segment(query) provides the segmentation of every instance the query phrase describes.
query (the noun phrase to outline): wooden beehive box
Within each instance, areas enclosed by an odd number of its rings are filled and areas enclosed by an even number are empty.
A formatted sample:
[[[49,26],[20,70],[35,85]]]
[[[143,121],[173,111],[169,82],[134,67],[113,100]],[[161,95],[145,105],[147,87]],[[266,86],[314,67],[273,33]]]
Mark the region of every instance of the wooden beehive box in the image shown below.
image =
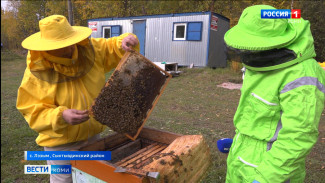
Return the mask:
[[[145,127],[143,128],[136,141],[132,141],[122,134],[113,134],[99,140],[92,144],[87,145],[79,149],[81,151],[102,151],[109,150],[112,154],[112,161],[84,161],[78,160],[70,161],[73,167],[99,179],[106,182],[115,183],[125,182],[130,183],[159,182],[163,183],[186,182],[198,182],[202,177],[208,168],[210,163],[210,155],[209,148],[201,135],[182,135],[159,130]],[[133,172],[160,172],[160,177],[158,180],[150,178],[140,174],[134,173],[120,173],[114,172],[117,167],[122,167],[134,170]]]
[[[122,58],[112,75],[99,95],[95,100],[93,105],[90,110],[90,114],[98,121],[110,127],[113,131],[124,134],[131,139],[135,141],[146,121],[149,117],[159,98],[163,92],[171,78],[171,75],[154,64],[149,60],[137,52],[127,52]]]

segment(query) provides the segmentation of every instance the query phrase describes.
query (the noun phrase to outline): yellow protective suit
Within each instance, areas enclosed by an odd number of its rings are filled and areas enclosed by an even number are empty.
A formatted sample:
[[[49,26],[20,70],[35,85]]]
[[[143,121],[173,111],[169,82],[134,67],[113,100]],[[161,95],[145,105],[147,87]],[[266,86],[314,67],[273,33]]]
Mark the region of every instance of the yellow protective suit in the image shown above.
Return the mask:
[[[78,53],[74,53],[71,59],[55,57],[45,52],[35,51],[29,51],[27,58],[27,65],[22,82],[18,90],[17,103],[17,109],[21,112],[31,128],[40,134],[36,139],[36,143],[41,146],[52,147],[78,141],[85,140],[103,131],[107,127],[92,118],[86,122],[76,125],[71,125],[65,122],[62,116],[62,112],[67,109],[71,109],[84,110],[89,108],[105,83],[105,73],[116,67],[124,53],[124,51],[121,46],[123,38],[129,35],[129,32],[116,37],[107,39],[101,38],[93,38],[87,39],[77,44],[79,46],[84,46],[82,51],[86,58],[92,43],[94,50],[95,60],[90,70],[83,76],[70,81],[56,83],[52,83],[38,78],[31,71],[36,71],[45,70],[51,68],[64,75],[73,76],[78,69],[73,66],[75,62],[78,62]],[[139,43],[135,48],[139,52]],[[79,49],[75,49],[75,52],[81,51]]]

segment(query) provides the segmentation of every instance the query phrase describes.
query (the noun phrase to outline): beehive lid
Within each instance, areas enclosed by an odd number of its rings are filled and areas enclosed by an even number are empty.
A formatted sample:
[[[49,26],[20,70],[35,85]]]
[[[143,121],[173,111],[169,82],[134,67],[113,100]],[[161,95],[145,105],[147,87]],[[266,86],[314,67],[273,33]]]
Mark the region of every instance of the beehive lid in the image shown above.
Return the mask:
[[[139,134],[149,116],[168,83],[171,78],[171,75],[154,64],[149,60],[137,52],[127,52],[123,57],[113,73],[104,86],[99,95],[95,100],[93,105],[90,110],[90,114],[98,121],[106,125],[116,132],[125,134],[130,139],[135,140]]]

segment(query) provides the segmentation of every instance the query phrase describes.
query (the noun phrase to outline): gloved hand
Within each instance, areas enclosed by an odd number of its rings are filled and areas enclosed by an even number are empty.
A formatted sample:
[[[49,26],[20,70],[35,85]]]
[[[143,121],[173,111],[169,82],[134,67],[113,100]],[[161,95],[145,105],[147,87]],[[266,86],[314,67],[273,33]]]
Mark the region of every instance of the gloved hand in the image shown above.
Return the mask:
[[[251,183],[261,183],[255,180]]]

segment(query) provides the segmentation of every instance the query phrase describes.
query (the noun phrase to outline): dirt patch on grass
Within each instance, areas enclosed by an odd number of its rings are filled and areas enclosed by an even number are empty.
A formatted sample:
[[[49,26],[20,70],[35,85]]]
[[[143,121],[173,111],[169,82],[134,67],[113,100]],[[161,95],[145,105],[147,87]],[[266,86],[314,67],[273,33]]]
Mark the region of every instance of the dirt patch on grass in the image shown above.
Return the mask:
[[[239,84],[227,82],[225,83],[223,83],[219,85],[216,86],[219,87],[233,90],[234,89],[238,89],[238,90],[242,88],[242,84]]]

